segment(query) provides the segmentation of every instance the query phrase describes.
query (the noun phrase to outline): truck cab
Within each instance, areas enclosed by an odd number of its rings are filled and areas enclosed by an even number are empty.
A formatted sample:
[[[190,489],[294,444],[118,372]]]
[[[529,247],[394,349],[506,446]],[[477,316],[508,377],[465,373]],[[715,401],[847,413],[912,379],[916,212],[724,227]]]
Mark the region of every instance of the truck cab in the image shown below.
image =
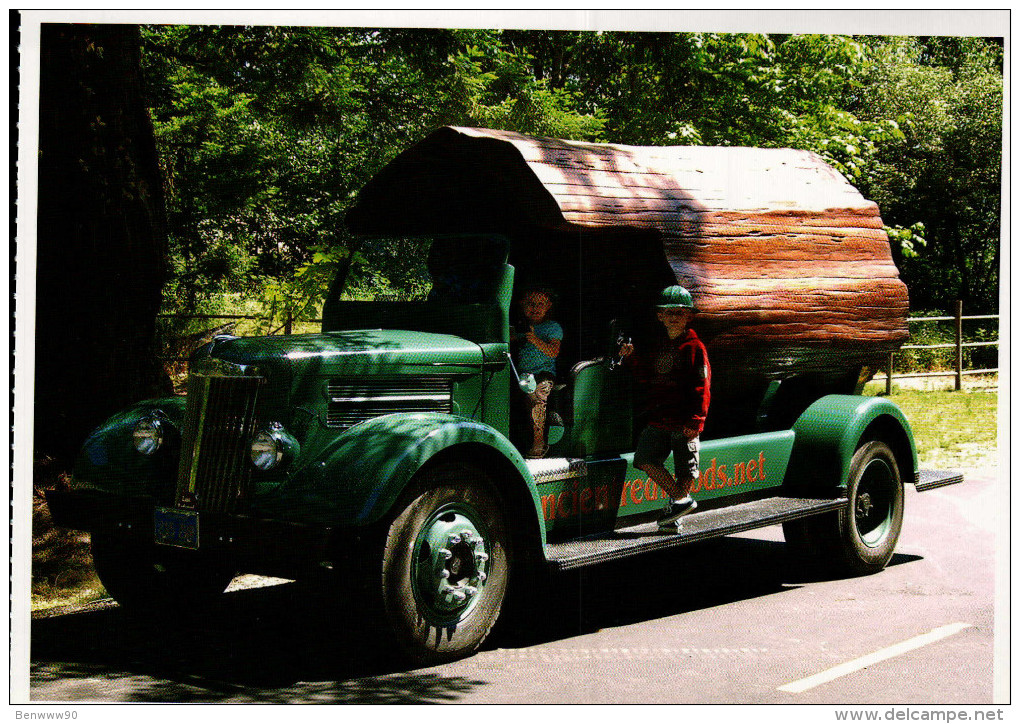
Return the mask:
[[[858,394],[874,369],[906,339],[906,293],[891,258],[877,209],[817,156],[783,149],[638,148],[542,139],[486,129],[442,128],[390,162],[363,190],[346,221],[355,234],[415,239],[426,257],[431,289],[421,300],[356,301],[345,298],[343,270],[325,302],[320,333],[216,340],[193,355],[185,395],[142,401],[101,424],[84,443],[68,489],[47,492],[56,524],[90,531],[97,574],[116,601],[137,612],[202,612],[240,571],[293,578],[329,575],[337,582],[337,605],[377,616],[378,634],[424,664],[468,655],[480,645],[509,601],[526,601],[534,577],[781,523],[789,543],[853,574],[878,572],[892,556],[902,521],[904,483],[921,490],[962,481],[955,473],[919,470],[909,423],[890,401]],[[702,438],[701,471],[693,492],[700,505],[678,533],[664,534],[652,523],[668,499],[633,463],[641,390],[614,356],[623,338],[646,344],[656,331],[652,300],[661,288],[679,282],[692,291],[700,312],[692,325],[706,342],[713,369],[712,403]],[[554,318],[564,326],[545,458],[529,459],[518,406],[524,394],[509,340],[515,305],[523,289],[538,284],[558,290]]]

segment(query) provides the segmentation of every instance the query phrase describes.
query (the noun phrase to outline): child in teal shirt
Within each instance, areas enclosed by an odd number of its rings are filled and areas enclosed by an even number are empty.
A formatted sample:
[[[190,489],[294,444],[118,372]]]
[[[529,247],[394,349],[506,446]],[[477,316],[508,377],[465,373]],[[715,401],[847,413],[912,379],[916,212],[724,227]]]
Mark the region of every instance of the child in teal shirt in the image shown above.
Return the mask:
[[[513,339],[522,343],[518,353],[518,372],[534,374],[537,384],[536,390],[528,395],[533,436],[532,446],[525,457],[532,458],[543,458],[548,449],[545,439],[545,427],[548,398],[552,390],[556,373],[556,359],[559,353],[564,331],[558,323],[548,318],[553,302],[551,293],[541,289],[531,289],[521,298],[520,306],[527,323],[527,332],[513,335]]]

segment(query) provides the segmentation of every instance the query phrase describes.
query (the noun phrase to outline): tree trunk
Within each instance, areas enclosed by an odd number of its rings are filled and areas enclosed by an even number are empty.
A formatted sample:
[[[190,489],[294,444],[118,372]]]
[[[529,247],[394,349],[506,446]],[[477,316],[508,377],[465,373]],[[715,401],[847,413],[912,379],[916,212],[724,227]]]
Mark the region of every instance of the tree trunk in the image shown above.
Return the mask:
[[[136,25],[42,25],[41,42],[40,130],[37,279],[35,413],[35,450],[38,457],[51,457],[66,467],[90,430],[113,412],[134,401],[173,390],[156,357],[155,324],[167,271],[164,200],[151,121],[144,101],[140,63],[140,34]]]

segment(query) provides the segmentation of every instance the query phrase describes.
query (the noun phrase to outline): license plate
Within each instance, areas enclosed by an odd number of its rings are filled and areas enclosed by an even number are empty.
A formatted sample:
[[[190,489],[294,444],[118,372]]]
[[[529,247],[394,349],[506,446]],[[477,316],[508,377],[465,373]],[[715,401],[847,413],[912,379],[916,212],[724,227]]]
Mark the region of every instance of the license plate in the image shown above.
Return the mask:
[[[199,514],[195,512],[161,508],[156,508],[154,514],[154,535],[155,543],[164,545],[197,550],[199,545]]]

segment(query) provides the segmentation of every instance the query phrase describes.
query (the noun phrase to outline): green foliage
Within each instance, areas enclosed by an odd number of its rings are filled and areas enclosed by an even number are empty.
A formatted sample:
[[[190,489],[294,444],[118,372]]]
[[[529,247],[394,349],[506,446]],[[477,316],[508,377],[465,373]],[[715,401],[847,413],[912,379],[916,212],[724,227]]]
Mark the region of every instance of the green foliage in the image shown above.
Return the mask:
[[[639,145],[698,144],[801,148],[818,152],[854,182],[861,177],[879,146],[900,144],[904,138],[894,118],[861,120],[849,111],[868,59],[868,48],[855,39],[843,36],[688,33],[597,33],[516,31],[506,33],[512,46],[528,54],[535,75],[572,90],[583,108],[605,117],[604,136],[615,142]]]
[[[923,223],[925,248],[894,246],[900,268],[915,305],[949,309],[954,299],[963,299],[970,311],[993,312],[998,309],[998,268],[999,264],[1002,100],[1001,45],[979,38],[869,38],[873,59],[864,76],[856,111],[864,118],[898,118],[906,141],[898,146],[879,149],[870,173],[862,179],[863,191],[878,203],[888,224],[900,229]]]
[[[575,112],[572,107],[577,104],[579,94],[561,89],[551,88],[547,82],[534,76],[529,63],[531,57],[525,53],[516,53],[504,46],[499,33],[495,31],[457,33],[458,37],[470,43],[450,56],[452,72],[448,82],[447,107],[451,123],[508,130],[543,136],[583,140],[598,138],[604,121],[594,114],[586,115]]]
[[[534,77],[524,56],[507,51],[496,31],[420,31],[331,28],[151,26],[144,29],[144,65],[149,78],[153,120],[166,183],[173,276],[165,293],[165,312],[214,313],[230,300],[262,298],[274,326],[288,314],[298,318],[313,317],[332,273],[352,248],[343,226],[343,215],[358,189],[391,157],[442,124],[480,125],[569,138],[597,138],[602,124],[597,115],[575,112],[576,95]],[[385,248],[370,243],[351,281],[360,290],[416,294],[422,285],[421,260],[398,241]]]
[[[924,231],[924,223],[918,222],[908,228],[887,226],[883,227],[889,238],[892,247],[899,249],[901,258],[917,258],[921,250],[928,245],[923,235]]]

